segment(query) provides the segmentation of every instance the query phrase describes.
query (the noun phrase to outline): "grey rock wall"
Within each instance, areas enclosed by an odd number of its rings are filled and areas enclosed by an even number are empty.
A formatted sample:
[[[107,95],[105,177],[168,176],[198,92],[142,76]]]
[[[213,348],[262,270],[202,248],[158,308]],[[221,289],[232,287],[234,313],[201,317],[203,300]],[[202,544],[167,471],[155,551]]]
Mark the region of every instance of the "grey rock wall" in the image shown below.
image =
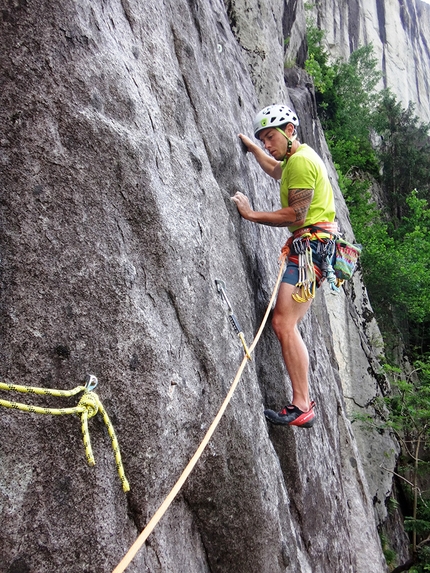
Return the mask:
[[[232,331],[214,281],[225,279],[230,299],[249,342],[259,326],[277,276],[279,251],[287,237],[284,231],[252,225],[240,219],[229,197],[240,188],[263,210],[278,206],[278,190],[241,149],[236,133],[250,131],[252,116],[260,106],[272,101],[290,101],[302,116],[301,139],[314,145],[327,160],[335,189],[339,220],[348,237],[352,232],[312,103],[312,94],[299,70],[288,88],[283,78],[284,30],[290,29],[298,60],[303,49],[303,8],[294,4],[185,0],[160,2],[66,0],[59,4],[29,0],[3,3],[1,27],[2,104],[0,108],[2,185],[1,204],[1,381],[67,390],[82,384],[88,372],[99,377],[97,392],[117,433],[131,492],[123,494],[106,429],[99,415],[88,422],[97,465],[87,466],[77,416],[44,416],[0,409],[0,571],[11,573],[111,572],[164,499],[197,448],[223,400],[242,359],[242,346]],[[368,309],[354,293],[366,291],[359,278],[336,301],[323,290],[301,329],[310,350],[312,394],[317,403],[318,421],[312,430],[268,428],[262,414],[264,407],[279,407],[288,399],[289,385],[277,342],[269,324],[222,420],[193,474],[127,571],[134,572],[209,572],[380,573],[386,570],[377,531],[389,485],[376,465],[383,454],[387,466],[393,467],[395,446],[386,435],[368,461],[365,439],[356,437],[343,393],[353,385],[367,403],[381,391],[371,372],[377,359],[363,322]],[[77,400],[1,393],[1,398],[54,407],[74,406]],[[370,372],[364,389],[358,370]],[[350,333],[346,350],[342,328]]]
[[[416,114],[427,124],[430,116],[430,90],[428,70],[430,65],[430,5],[422,0],[356,0],[352,1],[342,0],[319,0],[308,4],[314,4],[313,12],[319,27],[326,32],[326,40],[331,54],[347,59],[351,52],[364,45],[372,44],[376,58],[383,73],[383,80],[380,87],[389,87],[405,108],[410,102],[414,102]]]

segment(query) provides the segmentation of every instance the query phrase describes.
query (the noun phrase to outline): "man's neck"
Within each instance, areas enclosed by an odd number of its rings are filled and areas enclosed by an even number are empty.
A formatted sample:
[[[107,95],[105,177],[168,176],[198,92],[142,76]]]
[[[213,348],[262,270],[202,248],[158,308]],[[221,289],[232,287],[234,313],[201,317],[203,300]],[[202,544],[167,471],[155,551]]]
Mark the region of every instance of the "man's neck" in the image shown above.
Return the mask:
[[[291,152],[284,157],[287,159],[293,155],[301,145],[300,141],[296,139],[292,144],[291,151]]]

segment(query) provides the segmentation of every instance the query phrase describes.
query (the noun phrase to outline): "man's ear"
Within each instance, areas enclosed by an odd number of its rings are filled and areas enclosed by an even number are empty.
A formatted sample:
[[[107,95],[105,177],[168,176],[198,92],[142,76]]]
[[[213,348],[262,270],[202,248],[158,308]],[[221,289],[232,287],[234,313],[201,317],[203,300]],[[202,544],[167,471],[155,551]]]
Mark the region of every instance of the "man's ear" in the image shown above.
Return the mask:
[[[288,123],[286,126],[285,131],[289,138],[293,135],[295,131],[295,127],[292,123]]]

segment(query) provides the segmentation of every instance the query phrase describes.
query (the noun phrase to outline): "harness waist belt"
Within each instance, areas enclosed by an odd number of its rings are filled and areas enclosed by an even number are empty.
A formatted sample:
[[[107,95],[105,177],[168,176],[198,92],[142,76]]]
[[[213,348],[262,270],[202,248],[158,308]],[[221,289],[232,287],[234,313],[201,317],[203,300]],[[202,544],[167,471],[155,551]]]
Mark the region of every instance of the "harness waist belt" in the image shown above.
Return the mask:
[[[338,234],[338,226],[337,222],[320,222],[309,226],[298,229],[293,233],[293,238],[295,239],[300,237],[306,234],[314,234],[320,232],[330,233],[328,234],[334,235]]]
[[[281,256],[290,256],[291,250],[291,246],[294,240],[303,236],[306,235],[311,238],[318,238],[318,234],[322,234],[324,239],[330,239],[330,235],[338,235],[338,227],[337,222],[320,222],[313,225],[306,227],[301,228],[296,230],[288,239],[281,251]],[[324,234],[329,235],[329,236],[324,237]]]

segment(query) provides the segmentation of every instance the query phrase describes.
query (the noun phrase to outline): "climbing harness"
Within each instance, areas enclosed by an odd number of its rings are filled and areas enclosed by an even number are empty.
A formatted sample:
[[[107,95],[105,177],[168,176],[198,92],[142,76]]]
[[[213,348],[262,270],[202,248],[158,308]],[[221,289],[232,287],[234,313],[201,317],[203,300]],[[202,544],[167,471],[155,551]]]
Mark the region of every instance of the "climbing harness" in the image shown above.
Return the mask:
[[[226,294],[226,286],[224,281],[216,278],[215,282],[218,291],[221,297],[226,304],[228,308],[229,315],[229,319],[236,333],[240,339],[242,343],[245,353],[249,360],[252,360],[250,353],[245,340],[244,334],[241,328],[238,320],[233,311],[232,307]]]
[[[212,423],[206,433],[201,443],[181,475],[163,502],[121,561],[115,568],[112,573],[123,573],[163,516],[173,501],[192,471],[207,445],[224,413],[232,397],[240,379],[243,371],[249,359],[245,351],[245,355],[233,381],[225,399]],[[286,255],[281,254],[280,261],[280,268],[275,286],[273,290],[271,298],[260,326],[248,351],[250,356],[257,344],[261,336],[270,313],[283,275],[285,265]]]
[[[79,386],[71,390],[48,389],[44,388],[18,385],[0,382],[0,390],[40,395],[60,397],[70,397],[84,392],[77,406],[66,408],[52,408],[42,407],[4,400],[0,398],[0,406],[30,413],[57,415],[78,414],[81,418],[81,426],[87,462],[91,466],[95,466],[95,460],[91,445],[88,426],[88,420],[100,412],[110,437],[115,457],[117,470],[122,484],[123,491],[128,492],[130,488],[123,467],[119,446],[114,429],[108,416],[97,394],[93,390],[98,386],[98,379],[93,375],[88,375],[85,386]]]
[[[302,303],[312,300],[315,296],[317,283],[318,287],[326,278],[330,285],[330,289],[335,292],[340,291],[339,287],[336,283],[336,278],[332,264],[333,256],[335,252],[335,241],[337,237],[337,223],[319,223],[308,227],[299,229],[288,239],[281,252],[285,255],[293,262],[298,263],[299,273],[299,278],[296,284],[298,291],[292,294],[292,298],[297,302]],[[311,245],[311,241],[316,241],[315,253],[321,256],[321,263],[318,267],[313,264],[313,253]]]
[[[292,298],[297,302],[302,303],[314,299],[316,286],[320,286],[323,281],[327,280],[331,293],[338,293],[343,282],[351,278],[355,270],[358,258],[362,249],[361,245],[353,245],[340,238],[336,223],[323,222],[304,228],[299,229],[288,239],[281,252],[299,266],[299,279],[296,285],[298,292],[292,294]],[[317,266],[313,264],[311,241],[316,241],[315,253],[321,256],[321,263]]]

